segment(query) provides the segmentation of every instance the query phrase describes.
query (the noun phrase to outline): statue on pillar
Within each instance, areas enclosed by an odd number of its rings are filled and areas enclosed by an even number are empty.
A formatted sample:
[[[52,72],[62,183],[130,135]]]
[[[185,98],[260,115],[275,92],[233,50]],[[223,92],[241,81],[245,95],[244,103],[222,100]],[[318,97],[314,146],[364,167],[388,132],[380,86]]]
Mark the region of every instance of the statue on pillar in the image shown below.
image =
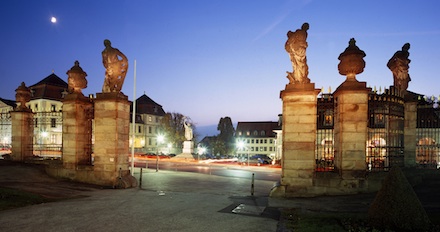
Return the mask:
[[[85,77],[87,76],[87,73],[83,71],[83,69],[79,66],[79,62],[75,60],[74,66],[66,73],[68,76],[68,91],[69,93],[73,93],[82,94],[82,89],[86,88],[87,86],[87,81]]]
[[[347,76],[347,80],[352,81],[356,80],[355,75],[362,73],[365,67],[365,62],[363,58],[366,56],[365,52],[359,49],[356,45],[356,40],[352,37],[349,42],[349,46],[346,48],[344,52],[340,54],[338,58],[341,61],[338,65],[339,74]]]
[[[193,138],[193,130],[190,123],[185,119],[184,120],[185,136],[185,137],[187,141],[191,141]]]
[[[289,84],[296,83],[310,83],[310,79],[308,77],[308,67],[307,63],[306,50],[308,46],[306,40],[308,35],[307,31],[309,28],[309,23],[304,23],[300,29],[298,29],[294,32],[288,30],[287,36],[288,38],[285,44],[285,48],[289,55],[292,63],[293,68],[293,72],[287,72],[287,77],[289,80]]]
[[[403,46],[401,51],[397,51],[389,61],[388,60],[387,66],[392,72],[394,80],[394,85],[397,89],[402,90],[407,90],[408,86],[408,84],[411,80],[408,70],[409,70],[409,64],[411,61],[409,58],[409,53],[408,51],[410,47],[410,43],[405,43]]]
[[[18,111],[30,111],[30,110],[26,105],[30,100],[31,96],[31,92],[29,88],[27,87],[26,86],[24,82],[22,82],[20,86],[15,90],[16,92],[16,96],[15,94],[16,100],[19,104],[16,109]]]
[[[110,40],[106,39],[104,42],[105,48],[102,52],[102,61],[105,68],[106,69],[105,74],[105,79],[102,90],[103,93],[114,92],[120,92],[128,69],[128,60],[126,56],[121,52],[117,49],[112,47]]]

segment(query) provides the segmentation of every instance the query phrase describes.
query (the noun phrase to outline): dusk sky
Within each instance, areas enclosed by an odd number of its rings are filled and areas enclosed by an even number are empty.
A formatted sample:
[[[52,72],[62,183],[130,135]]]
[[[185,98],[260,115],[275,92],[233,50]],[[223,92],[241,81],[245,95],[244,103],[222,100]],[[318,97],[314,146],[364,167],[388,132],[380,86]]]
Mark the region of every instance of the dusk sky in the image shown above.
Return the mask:
[[[164,108],[165,112],[177,112],[190,117],[197,127],[216,125],[221,117],[230,116],[234,124],[240,121],[275,121],[282,110],[282,104],[279,94],[288,82],[285,71],[292,71],[292,66],[284,47],[287,31],[299,29],[304,22],[309,23],[307,56],[310,80],[319,88],[324,87],[326,93],[330,86],[333,92],[345,79],[337,71],[338,57],[348,45],[350,38],[355,38],[357,46],[366,53],[366,68],[362,74],[357,75],[358,81],[366,81],[368,86],[387,87],[393,84],[392,72],[386,66],[389,59],[406,43],[410,43],[410,91],[438,97],[440,93],[438,68],[440,64],[440,1],[434,0],[370,0],[366,1],[340,0],[156,0],[51,1],[41,0],[35,1],[11,0],[2,2],[0,10],[1,35],[0,39],[1,53],[0,74],[2,82],[0,86],[0,97],[14,100],[15,90],[23,80],[29,87],[54,72],[67,82],[66,72],[73,66],[76,59],[87,74],[88,87],[82,91],[85,95],[100,92],[104,81],[104,69],[101,56],[104,39],[110,39],[113,47],[117,48],[128,57],[130,67],[122,91],[129,99],[133,100],[134,59],[137,63],[137,79],[136,98],[145,93]],[[57,17],[57,23],[51,23],[51,17]]]

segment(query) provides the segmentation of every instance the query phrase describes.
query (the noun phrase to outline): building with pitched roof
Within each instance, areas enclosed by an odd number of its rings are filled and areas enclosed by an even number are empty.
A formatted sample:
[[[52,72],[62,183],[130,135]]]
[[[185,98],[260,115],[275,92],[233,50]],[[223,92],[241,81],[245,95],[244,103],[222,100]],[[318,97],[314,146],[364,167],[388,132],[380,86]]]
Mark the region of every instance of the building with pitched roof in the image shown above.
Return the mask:
[[[0,154],[5,152],[9,152],[11,147],[11,132],[12,126],[11,121],[11,117],[9,113],[11,111],[17,107],[16,101],[0,98]]]
[[[162,119],[165,114],[165,112],[160,104],[157,103],[145,94],[144,94],[137,99],[136,100],[136,108],[135,127],[134,135],[135,133],[134,147],[136,152],[149,153],[156,153],[158,150],[158,146],[157,139],[159,128],[162,122]],[[131,124],[130,129],[130,145],[132,144],[133,126]],[[131,113],[133,113],[133,102],[130,109]],[[169,153],[169,149],[161,152]],[[132,115],[130,118],[132,124],[132,117]]]
[[[279,122],[265,121],[257,121],[253,122],[238,122],[236,130],[235,138],[237,144],[241,144],[244,146],[242,148],[238,148],[237,152],[237,156],[247,158],[247,156],[252,157],[258,155],[266,155],[272,159],[274,159],[276,154],[276,133],[274,132],[279,126]]]

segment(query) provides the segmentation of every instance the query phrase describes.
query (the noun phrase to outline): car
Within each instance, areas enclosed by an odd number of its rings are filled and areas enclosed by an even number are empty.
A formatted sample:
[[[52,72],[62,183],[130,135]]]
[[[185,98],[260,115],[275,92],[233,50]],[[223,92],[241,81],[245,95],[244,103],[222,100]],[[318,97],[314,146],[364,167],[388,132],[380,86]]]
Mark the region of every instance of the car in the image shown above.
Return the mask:
[[[270,164],[272,163],[272,159],[268,156],[263,154],[256,154],[258,155],[254,155],[250,157],[249,158],[249,164],[255,164],[259,165],[264,164]],[[246,156],[244,157],[239,158],[239,163],[242,163],[247,164],[248,160],[248,159]]]

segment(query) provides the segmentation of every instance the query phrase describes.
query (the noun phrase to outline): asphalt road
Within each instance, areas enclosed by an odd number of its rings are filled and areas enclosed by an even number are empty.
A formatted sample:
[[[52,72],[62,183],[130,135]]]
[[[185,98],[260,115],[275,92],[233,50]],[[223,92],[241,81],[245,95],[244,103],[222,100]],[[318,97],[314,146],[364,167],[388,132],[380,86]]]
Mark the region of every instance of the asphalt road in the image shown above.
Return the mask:
[[[159,160],[158,164],[158,171],[163,170],[178,171],[198,173],[218,176],[239,178],[252,179],[252,174],[254,174],[254,180],[263,180],[277,182],[280,178],[281,168],[274,168],[267,166],[251,166],[239,165],[236,163],[209,163],[187,162],[175,162],[167,160]],[[139,160],[135,162],[135,166],[140,167],[146,167],[145,164],[147,165],[148,169],[156,170],[156,160],[150,160]]]

